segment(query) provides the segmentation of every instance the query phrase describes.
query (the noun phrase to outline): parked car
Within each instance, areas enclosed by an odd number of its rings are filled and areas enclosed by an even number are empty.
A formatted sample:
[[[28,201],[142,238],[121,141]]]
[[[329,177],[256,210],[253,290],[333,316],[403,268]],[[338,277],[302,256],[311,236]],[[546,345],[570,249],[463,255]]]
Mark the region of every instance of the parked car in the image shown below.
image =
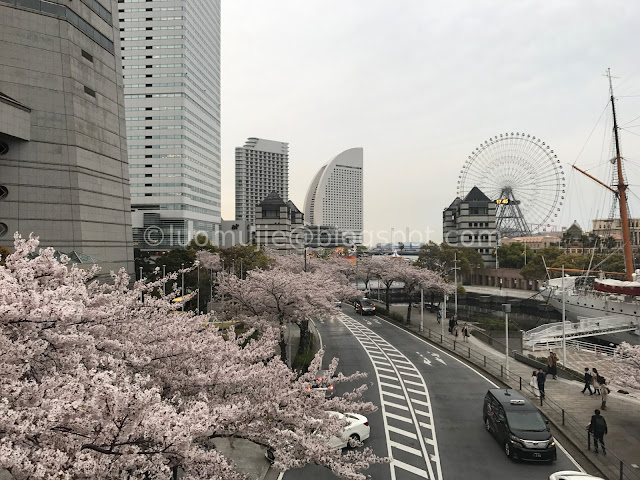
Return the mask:
[[[362,315],[374,315],[376,308],[374,304],[368,299],[364,298],[365,299],[359,299],[354,302],[354,310]]]
[[[561,471],[553,473],[549,476],[549,480],[605,480],[600,477],[593,476],[583,472],[575,471]]]
[[[368,420],[366,416],[354,413],[350,413],[328,412],[333,416],[340,418],[344,418],[348,421],[339,437],[333,436],[329,438],[328,442],[329,446],[335,449],[351,448],[355,447],[359,443],[369,438],[370,434],[370,428]],[[265,452],[265,458],[271,463],[275,463],[275,455],[272,449],[268,448]]]
[[[490,389],[485,396],[483,410],[483,421],[488,432],[492,433],[502,446],[507,457],[515,459],[552,462],[557,460],[557,454],[555,440],[551,434],[548,425],[535,406],[514,389]]]
[[[307,391],[324,392],[325,396],[328,397],[332,396],[334,393],[334,386],[330,377],[327,370],[319,370],[316,376],[311,385],[307,387]]]
[[[342,301],[338,300],[334,300],[334,306],[339,307],[337,308],[341,308],[342,306]]]

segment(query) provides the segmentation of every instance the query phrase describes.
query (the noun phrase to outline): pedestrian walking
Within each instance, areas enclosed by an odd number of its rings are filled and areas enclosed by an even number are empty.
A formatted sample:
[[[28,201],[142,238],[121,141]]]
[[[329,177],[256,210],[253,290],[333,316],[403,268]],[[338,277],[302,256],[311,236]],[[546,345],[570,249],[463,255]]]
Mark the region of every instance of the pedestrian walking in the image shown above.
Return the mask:
[[[592,376],[590,372],[588,367],[585,367],[584,379],[585,385],[582,391],[583,395],[588,388],[590,395],[594,395],[591,389],[592,380]]]
[[[534,370],[531,377],[529,385],[532,387],[535,397],[538,398],[540,397],[540,391],[538,387],[537,375],[538,371]]]
[[[459,335],[459,330],[457,326],[454,326],[453,334],[455,338],[453,339],[457,340]]]
[[[557,363],[558,359],[556,354],[552,351],[550,351],[548,358],[547,356],[548,373],[551,374],[553,379],[557,379]]]
[[[588,428],[589,433],[594,436],[594,449],[595,453],[598,453],[599,443],[602,448],[603,454],[606,455],[606,451],[603,436],[608,434],[608,430],[606,422],[604,418],[599,414],[601,413],[599,409],[596,409],[593,416],[591,417],[591,421]]]
[[[543,399],[545,396],[545,388],[546,374],[541,367],[538,371],[537,376],[537,383],[540,394],[540,395]]]
[[[603,378],[603,381],[600,387],[601,393],[601,400],[602,398],[601,406],[601,410],[606,410],[606,404],[610,390],[607,385],[605,380]]]
[[[469,340],[469,332],[468,325],[465,323],[462,329],[463,341],[468,342]]]
[[[598,395],[600,395],[600,388],[601,380],[604,380],[603,379],[599,374],[596,368],[592,368],[592,384],[594,389],[594,393]]]
[[[436,318],[438,325],[441,321],[442,316],[440,312],[441,311],[438,311],[436,317]]]
[[[453,331],[453,330],[455,323],[455,315],[449,319],[449,328],[448,330],[451,334]]]

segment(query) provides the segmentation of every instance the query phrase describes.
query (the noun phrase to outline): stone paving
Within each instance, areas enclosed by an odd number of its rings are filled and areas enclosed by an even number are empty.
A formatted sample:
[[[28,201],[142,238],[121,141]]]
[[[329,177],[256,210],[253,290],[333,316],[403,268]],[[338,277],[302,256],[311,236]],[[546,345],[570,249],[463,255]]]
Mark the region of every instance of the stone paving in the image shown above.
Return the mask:
[[[594,410],[601,407],[601,397],[597,395],[581,394],[583,385],[580,381],[561,378],[557,380],[548,377],[546,384],[546,399],[541,410],[553,424],[555,428],[561,430],[576,447],[585,453],[587,457],[604,476],[611,479],[640,480],[640,405],[640,392],[629,390],[629,395],[617,393],[613,388],[607,402],[607,409],[602,413],[608,424],[609,433],[605,438],[608,456],[598,455],[587,449],[587,434],[586,427]],[[453,337],[445,330],[445,340],[440,342],[441,325],[437,323],[435,315],[425,312],[423,336],[428,337],[430,328],[432,341],[446,349],[455,351],[463,357],[471,357],[471,361],[511,387],[519,388],[521,377],[524,393],[531,399],[539,404],[528,385],[533,370],[532,366],[510,359],[509,364],[510,376],[506,377],[503,370],[505,362],[505,356],[474,337],[469,338],[469,343],[458,341],[453,348]],[[595,366],[606,379],[610,369],[605,359],[597,357],[590,353],[568,351],[568,364],[573,365],[575,370],[582,371],[585,366],[591,367]],[[412,323],[408,328],[417,333],[420,321],[420,311],[415,309],[412,313]],[[392,306],[392,310],[405,316],[407,308],[396,308]],[[620,461],[624,462],[621,475],[620,471]],[[537,356],[544,356],[546,352],[537,352]]]

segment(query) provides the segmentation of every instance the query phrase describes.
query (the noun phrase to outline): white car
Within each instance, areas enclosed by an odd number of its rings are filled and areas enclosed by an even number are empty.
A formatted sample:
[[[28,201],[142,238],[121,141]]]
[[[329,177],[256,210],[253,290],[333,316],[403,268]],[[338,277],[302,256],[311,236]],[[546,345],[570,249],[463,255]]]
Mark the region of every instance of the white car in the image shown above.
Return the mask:
[[[549,480],[605,480],[600,477],[593,476],[583,472],[575,471],[560,471],[550,475]]]
[[[370,437],[370,429],[367,417],[354,413],[348,413],[342,414],[338,412],[330,412],[330,414],[339,418],[346,418],[348,422],[344,428],[342,434],[338,437],[332,436],[329,440],[329,445],[336,450],[355,446],[355,442],[362,442]],[[265,452],[265,458],[271,463],[275,463],[275,456],[272,448],[268,448]]]
[[[334,436],[329,439],[329,445],[336,449],[341,449],[354,445],[350,445],[350,441],[361,442],[369,438],[370,434],[370,427],[367,417],[354,413],[347,413],[343,414],[336,412],[331,412],[331,415],[337,416],[339,418],[345,418],[349,422],[344,428],[340,438]]]

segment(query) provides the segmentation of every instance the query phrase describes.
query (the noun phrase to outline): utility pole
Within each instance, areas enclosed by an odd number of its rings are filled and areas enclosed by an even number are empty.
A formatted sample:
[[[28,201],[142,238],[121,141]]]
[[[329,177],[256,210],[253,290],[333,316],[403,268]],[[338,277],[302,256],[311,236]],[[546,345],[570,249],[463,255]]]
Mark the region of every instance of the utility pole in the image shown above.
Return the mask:
[[[140,282],[142,282],[143,276],[143,268],[142,265],[139,269],[140,273]],[[143,294],[141,289],[140,294],[140,301],[143,302]]]
[[[454,297],[454,311],[455,317],[457,320],[458,304],[458,299],[457,270],[459,269],[457,266],[457,252],[454,252],[454,282],[455,286]]]
[[[566,334],[565,330],[566,314],[565,285],[565,280],[564,265],[562,265],[562,287],[561,285],[562,291],[562,339],[563,361],[563,365],[566,369]]]
[[[163,296],[167,295],[166,294],[166,279],[163,283]],[[166,265],[163,264],[163,279],[165,279],[166,275]]]
[[[509,341],[508,330],[508,316],[511,311],[511,304],[503,304],[503,310],[505,313],[505,373],[508,378],[509,366],[509,349],[508,345]]]
[[[199,276],[200,268],[198,264],[197,271],[197,289],[198,287],[197,294],[197,314],[200,314],[200,304],[199,300],[200,286],[200,280]]]
[[[423,328],[424,322],[424,286],[421,282],[420,286],[421,296],[420,295],[421,301],[421,316],[419,332],[423,332],[424,326]]]
[[[184,290],[185,292],[184,285],[184,263],[182,263],[181,266],[182,273],[181,276],[181,301],[182,305],[181,307],[181,311],[184,312]]]

